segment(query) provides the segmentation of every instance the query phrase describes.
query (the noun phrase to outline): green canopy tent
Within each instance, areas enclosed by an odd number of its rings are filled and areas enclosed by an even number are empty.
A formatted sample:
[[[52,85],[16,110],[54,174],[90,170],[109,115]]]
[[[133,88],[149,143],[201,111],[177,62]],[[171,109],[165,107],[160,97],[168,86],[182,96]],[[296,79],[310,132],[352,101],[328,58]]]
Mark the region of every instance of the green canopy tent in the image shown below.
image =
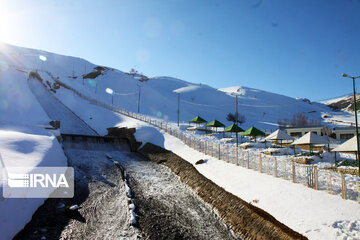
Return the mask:
[[[244,130],[237,125],[235,124],[233,124],[231,125],[223,131],[226,132],[234,132],[236,133],[237,145],[238,147],[238,132],[244,132]]]
[[[256,136],[265,136],[266,134],[260,130],[254,127],[252,127],[250,128],[240,135],[243,136],[250,136],[255,138],[255,142],[256,140]]]
[[[197,124],[206,123],[207,121],[199,116],[196,116],[196,117],[189,121],[189,126],[190,124],[191,123],[196,123]]]
[[[219,121],[215,119],[215,120],[212,121],[205,125],[207,127],[214,127],[216,128],[216,132],[217,132],[217,128],[220,127],[225,127],[225,125],[220,122]]]

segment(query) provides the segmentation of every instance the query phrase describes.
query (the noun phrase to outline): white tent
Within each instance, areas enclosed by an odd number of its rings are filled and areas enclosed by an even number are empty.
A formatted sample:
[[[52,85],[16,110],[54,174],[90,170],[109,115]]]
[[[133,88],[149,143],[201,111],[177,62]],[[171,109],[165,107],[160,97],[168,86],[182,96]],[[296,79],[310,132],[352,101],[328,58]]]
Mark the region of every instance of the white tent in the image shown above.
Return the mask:
[[[320,136],[314,133],[310,132],[308,132],[308,133],[293,142],[292,145],[297,145],[314,144],[329,144],[329,140],[322,136]]]
[[[348,140],[342,144],[332,150],[332,151],[341,152],[349,152],[356,153],[357,151],[356,142],[357,140],[355,135],[354,137]]]
[[[277,130],[269,135],[269,136],[266,137],[265,140],[293,140],[294,138],[288,135],[285,131],[279,129]]]

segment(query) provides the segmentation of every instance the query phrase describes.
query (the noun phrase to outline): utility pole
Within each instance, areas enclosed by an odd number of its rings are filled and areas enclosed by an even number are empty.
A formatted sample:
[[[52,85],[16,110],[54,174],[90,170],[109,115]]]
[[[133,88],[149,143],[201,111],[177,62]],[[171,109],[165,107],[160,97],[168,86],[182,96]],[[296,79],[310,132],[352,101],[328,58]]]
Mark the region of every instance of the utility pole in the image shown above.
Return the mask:
[[[177,122],[179,127],[179,121],[180,107],[180,93],[178,93],[178,112],[177,110],[178,115]]]
[[[72,77],[74,78],[75,77],[74,72],[74,62],[73,64]]]
[[[358,173],[360,177],[360,160],[359,143],[359,138],[358,133],[359,135],[358,128],[357,111],[356,99],[355,84],[355,80],[356,78],[360,78],[360,76],[354,77],[350,76],[347,74],[343,73],[342,76],[345,77],[351,78],[353,81],[353,91],[354,103],[355,121],[356,134],[357,152],[356,156],[359,166]]]
[[[235,116],[236,114],[236,120],[235,124],[239,123],[238,122],[238,95],[236,95],[236,111]]]
[[[84,77],[86,74],[86,62],[84,65],[84,71],[83,82],[83,86],[84,84]]]
[[[138,113],[140,113],[140,88],[141,86],[137,84],[138,88],[139,86],[138,99]]]

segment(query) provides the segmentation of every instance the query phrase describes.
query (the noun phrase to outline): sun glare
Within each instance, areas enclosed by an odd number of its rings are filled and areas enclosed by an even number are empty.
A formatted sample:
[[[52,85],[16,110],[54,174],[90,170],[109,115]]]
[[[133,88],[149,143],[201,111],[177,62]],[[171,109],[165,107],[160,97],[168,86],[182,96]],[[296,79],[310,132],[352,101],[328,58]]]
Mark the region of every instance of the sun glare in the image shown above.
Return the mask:
[[[42,55],[40,55],[39,58],[41,61],[47,61],[47,57]]]

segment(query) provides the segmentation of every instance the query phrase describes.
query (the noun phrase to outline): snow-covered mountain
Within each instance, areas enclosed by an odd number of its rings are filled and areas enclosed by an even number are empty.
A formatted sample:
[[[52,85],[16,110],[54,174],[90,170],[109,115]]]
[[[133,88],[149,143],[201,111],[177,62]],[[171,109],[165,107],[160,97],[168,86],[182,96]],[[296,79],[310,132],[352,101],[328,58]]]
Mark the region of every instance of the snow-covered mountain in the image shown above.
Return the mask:
[[[238,112],[247,118],[242,128],[253,126],[263,129],[276,129],[278,119],[291,119],[295,113],[303,112],[311,119],[323,121],[322,116],[326,115],[328,120],[334,114],[339,115],[326,105],[321,103],[310,102],[260,90],[240,86],[218,89],[206,85],[194,84],[179,79],[168,77],[151,77],[146,81],[138,81],[140,79],[121,71],[105,67],[96,69],[97,65],[91,63],[83,59],[56,54],[43,51],[23,48],[0,43],[0,68],[2,72],[13,70],[30,72],[35,70],[51,73],[43,79],[52,83],[51,75],[87,95],[107,103],[114,101],[114,105],[136,112],[138,108],[139,89],[140,87],[140,112],[145,114],[170,121],[177,121],[178,95],[180,93],[180,122],[187,122],[198,114],[209,121],[216,119],[227,125],[231,125],[226,119],[227,114],[235,111],[235,92],[238,96]],[[188,91],[177,93],[174,90],[192,85]],[[113,89],[113,97],[106,92],[107,88]],[[39,56],[46,56],[46,61],[39,60]],[[89,78],[83,79],[83,76],[90,73]],[[238,82],[241,84],[241,77]]]
[[[354,102],[353,95],[349,94],[351,95],[343,96],[341,97],[328,100],[322,102],[330,107],[335,110],[340,110],[347,111],[353,113],[354,111]],[[359,112],[360,106],[360,94],[357,94],[356,97],[357,109]]]

